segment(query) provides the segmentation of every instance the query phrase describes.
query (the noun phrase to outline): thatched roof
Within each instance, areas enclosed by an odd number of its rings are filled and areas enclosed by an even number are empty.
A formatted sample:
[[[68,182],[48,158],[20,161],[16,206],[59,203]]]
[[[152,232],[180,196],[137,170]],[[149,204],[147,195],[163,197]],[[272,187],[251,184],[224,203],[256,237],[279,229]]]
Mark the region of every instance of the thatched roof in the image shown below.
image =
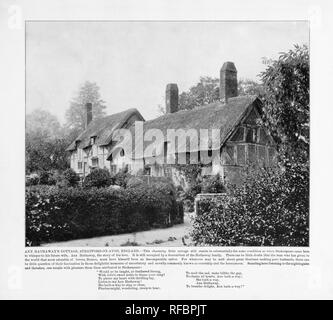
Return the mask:
[[[151,129],[161,129],[166,139],[168,129],[182,129],[186,130],[191,129],[220,129],[220,138],[221,146],[225,141],[229,135],[242,119],[256,100],[260,101],[257,97],[248,95],[229,98],[227,103],[217,102],[213,103],[190,110],[183,110],[173,113],[167,114],[153,120],[147,121],[143,123],[143,129],[144,133]],[[191,143],[195,143],[195,138],[190,135],[186,142],[186,146],[182,146],[188,151]],[[132,158],[138,158],[139,151],[135,145],[134,147],[134,135],[133,137],[133,151]],[[143,150],[153,142],[150,141],[143,141]],[[207,143],[208,149],[212,149],[212,135]],[[199,146],[196,148],[191,148],[191,151],[199,151]],[[107,158],[117,149],[113,148]],[[134,129],[132,126],[131,130],[134,134]],[[159,150],[164,146],[159,146]],[[180,145],[176,147],[181,147]]]
[[[112,139],[112,134],[115,130],[123,127],[131,116],[135,114],[139,116],[139,120],[140,119],[144,120],[142,116],[137,109],[133,108],[98,119],[94,120],[88,125],[87,129],[82,132],[70,145],[66,150],[71,151],[75,150],[77,146],[80,148],[86,148],[90,146],[90,138],[95,136],[95,143],[100,146],[110,144]]]

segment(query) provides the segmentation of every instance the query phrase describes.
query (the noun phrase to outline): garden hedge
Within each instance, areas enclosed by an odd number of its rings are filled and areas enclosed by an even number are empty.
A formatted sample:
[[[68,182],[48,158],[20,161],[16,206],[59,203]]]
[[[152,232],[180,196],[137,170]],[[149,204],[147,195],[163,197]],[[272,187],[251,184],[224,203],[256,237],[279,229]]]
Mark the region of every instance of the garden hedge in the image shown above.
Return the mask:
[[[182,206],[177,202],[174,191],[166,184],[156,184],[151,186],[141,183],[126,189],[115,190],[111,188],[60,188],[56,186],[32,186],[26,188],[26,245],[33,246],[48,242],[61,241],[140,231],[156,227],[166,227],[183,222]]]

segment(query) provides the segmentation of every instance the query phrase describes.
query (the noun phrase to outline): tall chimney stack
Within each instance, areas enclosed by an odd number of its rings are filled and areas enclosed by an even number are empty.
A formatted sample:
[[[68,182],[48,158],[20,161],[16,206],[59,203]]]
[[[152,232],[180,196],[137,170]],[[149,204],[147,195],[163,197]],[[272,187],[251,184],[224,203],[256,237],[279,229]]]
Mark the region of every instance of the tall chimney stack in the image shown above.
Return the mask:
[[[237,72],[236,68],[233,62],[225,62],[222,67],[220,71],[220,100],[226,102],[227,104],[228,99],[232,97],[236,97],[238,94]]]
[[[173,83],[169,83],[166,88],[166,112],[169,113],[173,113],[178,111],[178,97],[179,91],[178,93],[178,88],[177,84]]]
[[[85,107],[86,111],[85,122],[85,128],[87,128],[89,124],[92,120],[93,115],[92,114],[92,103],[86,103]]]

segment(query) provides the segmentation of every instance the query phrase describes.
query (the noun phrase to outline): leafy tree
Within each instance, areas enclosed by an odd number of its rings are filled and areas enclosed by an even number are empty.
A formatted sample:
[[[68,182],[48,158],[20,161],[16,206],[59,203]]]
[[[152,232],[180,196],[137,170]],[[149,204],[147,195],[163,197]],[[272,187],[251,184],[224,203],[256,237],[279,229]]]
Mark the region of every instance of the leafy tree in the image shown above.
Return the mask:
[[[99,86],[94,82],[86,81],[80,88],[77,96],[70,102],[70,106],[66,113],[66,124],[69,129],[74,131],[74,135],[85,129],[85,104],[88,102],[92,103],[93,109],[93,119],[102,118],[105,114],[105,101],[101,100],[100,90]]]
[[[279,144],[280,153],[285,162],[296,157],[298,161],[307,162],[309,157],[309,59],[308,46],[300,46],[296,45],[293,50],[286,53],[281,53],[280,57],[276,60],[271,60],[267,68],[261,75],[265,91],[264,102],[264,123]]]
[[[245,95],[256,95],[260,97],[262,97],[264,94],[264,88],[262,84],[250,79],[240,79],[238,83],[238,95],[242,96]]]
[[[179,97],[179,109],[183,110],[187,110],[192,109],[196,107],[211,103],[219,100],[219,79],[209,77],[205,77],[201,77],[199,83],[192,87],[186,92],[182,92]]]
[[[179,110],[189,110],[200,106],[219,101],[219,79],[206,76],[200,78],[199,82],[194,86],[193,86],[187,91],[182,92],[179,96]],[[252,80],[246,79],[241,79],[238,83],[238,95],[256,95],[263,96],[263,89],[262,85]],[[165,108],[158,105],[158,112],[162,114],[166,114]]]
[[[29,114],[26,115],[26,133],[29,135],[42,137],[46,139],[59,137],[61,133],[61,126],[56,116],[53,115],[49,112],[45,110],[39,108],[34,110]]]
[[[26,171],[29,173],[38,171],[61,170],[68,168],[68,156],[65,151],[65,150],[69,143],[64,131],[56,117],[47,111],[38,108],[26,116]]]

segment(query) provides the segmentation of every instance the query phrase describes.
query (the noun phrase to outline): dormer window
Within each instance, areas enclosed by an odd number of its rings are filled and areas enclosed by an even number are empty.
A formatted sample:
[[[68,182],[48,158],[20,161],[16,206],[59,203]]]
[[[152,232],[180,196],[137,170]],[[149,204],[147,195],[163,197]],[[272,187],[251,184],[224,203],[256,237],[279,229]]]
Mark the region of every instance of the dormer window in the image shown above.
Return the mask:
[[[90,143],[91,145],[95,144],[96,138],[96,136],[92,136],[91,138],[90,136]]]

